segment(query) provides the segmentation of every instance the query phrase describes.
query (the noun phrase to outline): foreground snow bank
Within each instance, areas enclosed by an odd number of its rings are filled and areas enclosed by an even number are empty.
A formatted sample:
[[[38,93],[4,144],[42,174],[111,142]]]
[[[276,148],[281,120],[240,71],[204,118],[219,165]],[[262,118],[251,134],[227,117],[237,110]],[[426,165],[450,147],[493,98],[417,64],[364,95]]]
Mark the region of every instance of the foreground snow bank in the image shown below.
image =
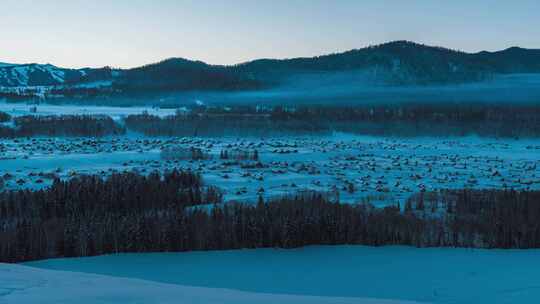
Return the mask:
[[[19,304],[28,303],[36,303],[45,304],[50,303],[59,304],[64,303],[91,304],[98,303],[102,304],[109,303],[196,303],[200,304],[211,303],[257,304],[272,303],[329,303],[390,304],[404,304],[413,302],[374,299],[298,296],[266,294],[245,292],[226,289],[202,288],[160,283],[142,280],[72,272],[47,270],[12,264],[0,264],[0,304],[15,303]]]
[[[193,286],[239,290],[252,293],[289,294],[324,297],[379,298],[433,303],[452,304],[472,303],[476,304],[539,303],[540,293],[540,250],[478,250],[459,248],[421,248],[392,246],[378,247],[352,246],[311,246],[303,248],[284,250],[278,249],[237,250],[204,252],[125,254],[80,258],[56,259],[31,262],[28,266],[52,270],[73,271],[144,280],[181,286]]]

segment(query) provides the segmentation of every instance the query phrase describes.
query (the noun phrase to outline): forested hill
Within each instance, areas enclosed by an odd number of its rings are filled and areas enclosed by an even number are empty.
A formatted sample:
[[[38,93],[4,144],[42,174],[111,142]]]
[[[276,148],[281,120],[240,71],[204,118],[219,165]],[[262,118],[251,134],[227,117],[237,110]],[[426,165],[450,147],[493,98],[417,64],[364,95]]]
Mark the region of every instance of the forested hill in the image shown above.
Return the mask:
[[[307,58],[279,59],[261,59],[230,66],[210,65],[200,61],[195,61],[179,58],[174,58],[132,69],[63,69],[48,65],[26,65],[0,64],[0,87],[4,93],[14,93],[13,88],[44,86],[55,88],[54,96],[85,94],[88,90],[95,94],[119,94],[143,91],[157,92],[186,91],[239,91],[267,89],[294,84],[304,77],[310,77],[318,85],[324,85],[329,78],[341,75],[339,81],[355,78],[354,84],[413,85],[434,85],[467,83],[488,80],[497,75],[506,74],[540,73],[540,50],[514,47],[495,52],[466,53],[445,48],[428,46],[406,41],[397,41],[339,53]]]
[[[540,72],[540,50],[532,50],[517,48],[512,48],[497,52],[467,53],[444,48],[427,46],[406,41],[397,41],[380,45],[317,57],[285,59],[260,59],[232,66],[215,66],[206,64],[200,61],[191,61],[179,58],[173,58],[158,63],[124,71],[116,83],[131,87],[162,88],[184,90],[193,89],[197,90],[214,89],[236,90],[266,88],[286,83],[293,75],[318,75],[323,77],[331,73],[363,74],[366,80],[397,85],[419,85],[464,83],[485,80],[496,74],[513,73],[533,73]]]
[[[540,72],[540,50],[516,48],[516,47],[497,52],[466,53],[445,48],[428,46],[407,41],[397,41],[341,53],[309,58],[300,58],[281,60],[257,60],[240,65],[243,70],[255,73],[270,73],[277,70],[284,73],[299,72],[372,70],[386,75],[388,81],[399,82],[405,84],[433,84],[466,82],[480,80],[498,73],[531,73]]]
[[[254,79],[250,79],[246,74],[239,71],[235,67],[209,65],[200,61],[192,61],[180,58],[171,58],[160,62],[123,71],[120,76],[114,82],[115,87],[121,90],[161,90],[172,91],[177,90],[181,91],[198,90],[232,90],[255,89],[261,84]]]

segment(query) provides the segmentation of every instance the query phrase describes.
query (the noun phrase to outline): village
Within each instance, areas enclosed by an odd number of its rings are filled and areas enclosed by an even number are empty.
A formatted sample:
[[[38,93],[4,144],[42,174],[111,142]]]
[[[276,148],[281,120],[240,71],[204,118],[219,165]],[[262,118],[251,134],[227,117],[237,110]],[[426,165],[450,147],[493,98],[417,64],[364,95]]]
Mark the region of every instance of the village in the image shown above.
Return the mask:
[[[196,171],[201,174],[206,184],[217,186],[223,191],[225,201],[239,201],[254,202],[261,196],[266,198],[284,196],[303,191],[314,191],[325,193],[339,201],[350,203],[368,202],[378,206],[402,203],[413,194],[442,189],[540,189],[540,145],[534,141],[482,139],[469,137],[453,139],[429,138],[388,138],[336,134],[324,137],[234,138],[156,138],[132,136],[105,137],[100,139],[58,137],[54,138],[38,137],[3,140],[0,144],[0,184],[3,189],[34,189],[49,186],[55,178],[67,179],[83,174],[96,174],[106,177],[114,172],[131,171],[146,174],[154,171],[165,172],[175,169]]]

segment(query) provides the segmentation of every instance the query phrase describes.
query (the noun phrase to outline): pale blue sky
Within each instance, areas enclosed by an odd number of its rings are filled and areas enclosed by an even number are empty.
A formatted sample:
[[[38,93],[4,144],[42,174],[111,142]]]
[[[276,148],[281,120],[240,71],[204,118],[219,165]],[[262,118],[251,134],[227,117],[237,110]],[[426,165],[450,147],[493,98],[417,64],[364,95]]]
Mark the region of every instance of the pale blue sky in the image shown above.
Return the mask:
[[[323,1],[315,0],[231,1],[221,0],[206,1],[158,0],[153,1],[131,0],[1,0],[0,7],[2,14],[0,21],[0,62],[24,63],[29,62],[49,63],[69,67],[98,66],[131,67],[153,62],[170,57],[183,57],[215,64],[232,64],[263,57],[280,58],[316,55],[347,50],[388,41],[406,39],[428,44],[445,46],[469,51],[496,50],[516,45],[531,48],[540,48],[540,0],[455,0],[451,1],[403,0],[379,0],[375,1],[347,0]]]

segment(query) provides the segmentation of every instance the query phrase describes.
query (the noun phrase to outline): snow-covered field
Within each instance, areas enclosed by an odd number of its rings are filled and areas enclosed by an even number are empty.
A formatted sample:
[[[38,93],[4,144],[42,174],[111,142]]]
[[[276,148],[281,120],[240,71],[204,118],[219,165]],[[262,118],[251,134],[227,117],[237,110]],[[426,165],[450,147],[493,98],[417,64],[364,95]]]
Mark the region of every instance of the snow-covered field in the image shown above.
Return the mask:
[[[259,303],[324,304],[411,304],[415,302],[359,298],[319,297],[269,294],[263,293],[253,293],[227,289],[203,288],[161,283],[143,280],[72,272],[43,270],[19,265],[0,264],[0,304],[31,304],[35,303],[44,304],[70,304],[74,303],[85,304],[112,304],[127,303],[150,304],[175,304],[179,303],[186,304],[246,304]]]
[[[80,174],[100,174],[104,177],[114,171],[131,170],[147,173],[154,170],[165,171],[175,168],[189,169],[201,172],[207,184],[217,185],[224,190],[226,200],[254,200],[261,194],[267,197],[278,196],[303,190],[312,190],[339,194],[341,200],[347,202],[369,201],[382,206],[404,200],[413,193],[445,188],[487,188],[540,189],[540,140],[487,139],[471,137],[446,139],[436,138],[387,138],[336,134],[332,136],[294,138],[290,137],[272,138],[149,138],[130,136],[97,139],[79,138],[21,138],[14,140],[3,140],[0,144],[0,174],[4,179],[4,186],[9,189],[22,188],[38,188],[50,184],[54,176],[66,178]],[[194,161],[186,159],[168,160],[160,157],[160,150],[169,147],[200,148],[209,153],[211,159]],[[253,161],[233,161],[220,159],[220,151],[236,149],[247,151],[258,150],[260,163],[256,166]]]
[[[5,112],[14,117],[28,115],[101,115],[99,114],[107,115],[116,120],[118,120],[131,114],[141,114],[144,112],[161,117],[175,114],[176,109],[164,109],[153,107],[121,107],[99,106],[94,106],[90,105],[86,106],[72,105],[55,105],[49,104],[35,105],[20,103],[10,103],[0,102],[0,111]]]
[[[133,299],[154,291],[158,300],[176,295],[189,297],[195,294],[196,303],[205,303],[206,299],[214,299],[216,303],[228,303],[229,299],[239,297],[238,304],[252,299],[256,303],[304,303],[365,303],[362,298],[376,298],[427,303],[468,303],[481,304],[518,303],[522,304],[536,303],[540,295],[540,250],[484,250],[441,248],[339,246],[316,246],[293,250],[268,249],[204,252],[142,254],[125,254],[85,258],[57,259],[34,262],[25,265],[48,270],[40,270],[18,266],[0,265],[0,286],[12,297],[22,296],[61,299],[65,289],[66,297],[76,296],[79,291],[84,296],[103,295],[103,299],[119,296],[118,304],[126,297],[125,293],[132,293]],[[99,274],[107,277],[86,276],[76,273],[48,272],[57,270]],[[260,294],[285,294],[302,296],[298,298],[267,295],[267,300]],[[181,286],[197,286],[211,289],[185,289]],[[180,297],[176,303],[192,303],[187,300],[182,302]],[[316,296],[325,298],[303,298],[303,296]],[[234,292],[229,289],[244,291],[249,293]],[[225,288],[229,290],[218,291],[214,288]],[[347,296],[347,300],[334,298]]]

